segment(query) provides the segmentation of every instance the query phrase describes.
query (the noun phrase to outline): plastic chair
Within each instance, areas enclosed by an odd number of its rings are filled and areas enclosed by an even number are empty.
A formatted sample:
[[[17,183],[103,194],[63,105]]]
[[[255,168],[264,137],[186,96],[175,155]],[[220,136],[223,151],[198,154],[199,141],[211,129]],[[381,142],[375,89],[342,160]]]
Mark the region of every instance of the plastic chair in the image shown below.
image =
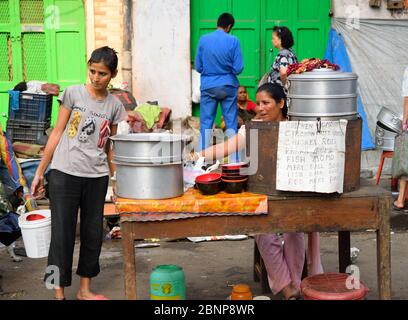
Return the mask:
[[[380,181],[381,176],[384,163],[385,159],[388,158],[392,159],[394,155],[394,152],[392,151],[383,151],[382,155],[381,156],[380,162],[376,178],[376,185],[378,185]],[[391,179],[391,188],[393,191],[398,189],[398,179]]]

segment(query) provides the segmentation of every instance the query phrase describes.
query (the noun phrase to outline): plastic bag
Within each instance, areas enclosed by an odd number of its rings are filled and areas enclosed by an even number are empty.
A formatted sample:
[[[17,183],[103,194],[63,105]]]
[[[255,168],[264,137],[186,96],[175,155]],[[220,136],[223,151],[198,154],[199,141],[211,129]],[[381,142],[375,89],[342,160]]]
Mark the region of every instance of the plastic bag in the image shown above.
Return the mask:
[[[408,132],[402,132],[401,134],[397,135],[395,139],[395,143],[394,154],[392,162],[392,178],[399,178],[403,176],[408,177]]]

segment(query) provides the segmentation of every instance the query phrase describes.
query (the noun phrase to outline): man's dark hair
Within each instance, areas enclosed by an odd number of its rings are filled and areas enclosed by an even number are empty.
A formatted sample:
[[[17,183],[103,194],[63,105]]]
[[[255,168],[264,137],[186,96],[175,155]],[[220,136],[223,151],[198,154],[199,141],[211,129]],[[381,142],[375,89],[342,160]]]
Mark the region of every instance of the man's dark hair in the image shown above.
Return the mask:
[[[104,46],[93,51],[90,58],[88,62],[88,66],[89,65],[93,63],[104,63],[113,74],[117,69],[118,63],[118,58],[117,53],[114,49],[107,47],[109,46]]]
[[[283,27],[275,26],[273,29],[273,30],[281,40],[283,48],[288,49],[292,48],[294,45],[294,41],[292,33],[287,27]]]
[[[231,29],[234,26],[235,22],[235,20],[233,16],[229,13],[222,13],[218,19],[217,26],[217,27],[221,27],[221,28],[225,29],[229,26],[231,25]]]

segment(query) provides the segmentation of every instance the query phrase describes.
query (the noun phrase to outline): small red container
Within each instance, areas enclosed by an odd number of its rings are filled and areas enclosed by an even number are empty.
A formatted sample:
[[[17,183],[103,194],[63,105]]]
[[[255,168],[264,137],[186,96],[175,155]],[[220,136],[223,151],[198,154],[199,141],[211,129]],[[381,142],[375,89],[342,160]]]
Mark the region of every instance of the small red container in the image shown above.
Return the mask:
[[[301,283],[301,290],[305,300],[364,300],[365,297],[369,290],[360,280],[359,286],[358,288],[356,281],[348,281],[350,275],[343,273],[325,273],[305,278]],[[350,283],[354,288],[349,289],[346,283]]]

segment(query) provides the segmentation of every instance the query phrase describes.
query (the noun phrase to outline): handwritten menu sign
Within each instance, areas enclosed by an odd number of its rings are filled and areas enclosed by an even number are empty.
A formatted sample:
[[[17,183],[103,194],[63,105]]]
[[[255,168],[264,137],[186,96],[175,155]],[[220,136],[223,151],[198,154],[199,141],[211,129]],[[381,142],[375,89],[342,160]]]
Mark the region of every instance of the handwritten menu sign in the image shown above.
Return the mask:
[[[345,141],[347,124],[347,120],[341,120],[337,121],[294,121],[280,122],[278,147],[277,156],[277,174],[276,189],[283,191],[312,192],[325,193],[343,193],[343,188],[345,157]]]

